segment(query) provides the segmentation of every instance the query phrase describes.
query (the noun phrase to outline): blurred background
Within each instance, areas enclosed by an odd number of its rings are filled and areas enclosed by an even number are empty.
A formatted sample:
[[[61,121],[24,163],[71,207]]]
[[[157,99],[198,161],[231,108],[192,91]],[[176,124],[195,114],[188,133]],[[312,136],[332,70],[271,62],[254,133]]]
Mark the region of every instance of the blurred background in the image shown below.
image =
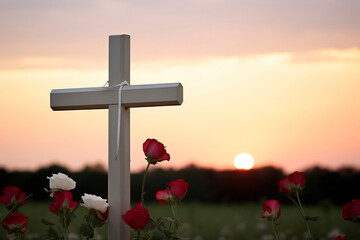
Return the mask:
[[[149,202],[154,201],[153,194],[156,190],[166,188],[167,181],[181,177],[191,184],[185,201],[191,205],[183,210],[185,219],[196,219],[183,228],[195,239],[254,239],[271,238],[271,231],[265,227],[257,229],[261,208],[267,198],[276,198],[286,205],[289,200],[278,194],[278,181],[294,171],[304,171],[308,178],[303,201],[324,216],[317,229],[324,239],[332,239],[332,234],[345,231],[350,236],[359,236],[351,223],[343,223],[341,212],[345,203],[359,197],[360,141],[360,14],[360,2],[356,0],[251,1],[245,0],[186,0],[182,1],[106,0],[51,1],[45,0],[1,0],[0,5],[0,187],[17,184],[28,193],[33,193],[32,201],[49,201],[44,189],[48,184],[46,177],[58,172],[65,172],[77,181],[76,198],[87,192],[107,197],[107,110],[53,112],[50,108],[50,90],[55,89],[103,86],[108,79],[108,35],[131,34],[131,84],[143,84],[181,82],[184,87],[184,101],[181,106],[131,109],[131,148],[132,200],[138,201],[142,173],[146,165],[141,144],[148,138],[155,138],[164,143],[172,159],[151,169],[146,198]],[[215,226],[202,226],[194,214],[215,212],[230,222],[204,221]],[[234,167],[234,159],[240,153],[250,153],[255,164],[245,170]],[[297,232],[284,232],[284,239],[303,239],[301,227]],[[206,233],[212,228],[217,233]],[[250,231],[250,224],[256,230]]]
[[[255,167],[271,166],[280,167],[288,173],[317,165],[333,169],[341,167],[360,167],[360,112],[359,101],[360,51],[359,2],[355,0],[256,1],[214,0],[209,1],[197,0],[176,2],[158,0],[150,2],[140,0],[130,1],[100,0],[58,1],[34,0],[29,3],[18,0],[3,0],[0,4],[0,111],[0,166],[10,170],[20,169],[33,170],[56,162],[74,170],[79,170],[85,166],[99,163],[107,167],[107,110],[53,112],[49,106],[49,94],[52,89],[103,86],[107,80],[108,50],[108,35],[131,34],[131,84],[143,84],[181,82],[184,87],[184,101],[182,106],[132,109],[131,124],[131,165],[134,172],[144,169],[142,143],[148,138],[156,138],[167,146],[172,158],[163,168],[181,168],[190,164],[215,169],[234,169],[233,161],[238,153],[247,152],[255,158]]]

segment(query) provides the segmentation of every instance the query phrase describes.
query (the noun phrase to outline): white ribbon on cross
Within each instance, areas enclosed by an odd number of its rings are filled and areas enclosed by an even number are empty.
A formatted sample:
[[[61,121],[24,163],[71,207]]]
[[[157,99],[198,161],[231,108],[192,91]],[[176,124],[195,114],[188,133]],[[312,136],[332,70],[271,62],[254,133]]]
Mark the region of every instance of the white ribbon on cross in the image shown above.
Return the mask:
[[[129,84],[126,80],[118,84],[117,84],[113,86],[109,86],[108,88],[112,88],[119,87],[118,96],[118,116],[117,133],[117,148],[115,160],[119,159],[118,158],[119,151],[120,139],[120,133],[121,125],[120,127],[121,119],[121,103],[122,97],[121,99],[122,88],[129,85]],[[108,80],[103,87],[105,87],[109,82]]]

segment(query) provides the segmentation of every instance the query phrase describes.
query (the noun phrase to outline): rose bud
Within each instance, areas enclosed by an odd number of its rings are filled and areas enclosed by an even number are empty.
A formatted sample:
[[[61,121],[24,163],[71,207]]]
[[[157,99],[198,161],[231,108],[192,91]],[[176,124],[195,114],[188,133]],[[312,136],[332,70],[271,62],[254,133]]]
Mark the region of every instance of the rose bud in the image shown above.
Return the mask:
[[[296,194],[296,192],[302,193],[302,189],[304,188],[306,181],[305,176],[306,175],[302,172],[294,171],[296,172],[291,173],[287,178],[280,181],[279,184],[279,191],[281,192],[285,192],[291,194]]]
[[[159,203],[161,204],[165,204],[169,203],[172,199],[172,197],[169,191],[169,189],[164,189],[166,190],[160,190],[156,192],[155,196]]]
[[[20,205],[18,204],[26,198],[26,194],[19,188],[15,186],[8,186],[3,189],[3,194],[4,195],[0,196],[0,202],[4,204],[7,209],[10,210],[14,207],[18,205],[19,205],[18,208],[26,203],[26,201],[22,202]]]
[[[134,207],[130,210],[127,211],[126,214],[122,215],[122,217],[123,221],[127,224],[133,229],[137,231],[137,230],[142,228],[146,226],[148,223],[150,219],[150,216],[147,209],[143,207],[142,203],[136,203]]]
[[[176,179],[178,180],[174,180],[168,183],[169,189],[172,194],[178,199],[182,199],[185,195],[186,194],[188,189],[189,183],[186,182],[182,179]]]
[[[101,221],[102,223],[106,221],[108,217],[108,210],[109,204],[105,201],[108,201],[106,199],[102,199],[101,197],[90,194],[86,194],[85,192],[84,196],[81,197],[83,202],[84,203],[80,205],[82,206],[89,209],[91,211],[93,211],[93,215]]]
[[[76,207],[78,203],[72,201],[73,196],[71,192],[67,191],[62,191],[54,193],[54,197],[55,203],[51,203],[49,207],[49,210],[54,213],[58,215],[62,215],[64,212],[67,213],[68,213],[70,209],[72,209]]]
[[[6,217],[7,218],[3,221],[2,225],[8,232],[8,234],[22,234],[26,232],[28,227],[28,217],[25,217],[22,213],[18,212],[14,212],[16,213],[12,213]]]
[[[158,162],[160,162],[166,160],[170,161],[170,156],[167,152],[164,145],[160,142],[155,139],[147,139],[143,144],[143,149],[145,156],[146,154],[146,159],[150,164],[154,164],[154,165]]]
[[[265,218],[271,222],[274,221],[280,217],[280,205],[278,201],[276,200],[270,199],[265,202],[263,206],[264,214],[261,215],[262,218]]]
[[[348,237],[339,235],[332,240],[347,240],[347,238]]]
[[[353,199],[352,202],[347,203],[344,207],[343,210],[342,216],[344,220],[346,220],[356,222],[360,222],[360,199]]]
[[[50,189],[54,191],[65,190],[71,190],[75,188],[76,184],[76,182],[65,174],[61,173],[57,173],[59,174],[53,174],[52,177],[47,177],[50,181],[49,180]]]

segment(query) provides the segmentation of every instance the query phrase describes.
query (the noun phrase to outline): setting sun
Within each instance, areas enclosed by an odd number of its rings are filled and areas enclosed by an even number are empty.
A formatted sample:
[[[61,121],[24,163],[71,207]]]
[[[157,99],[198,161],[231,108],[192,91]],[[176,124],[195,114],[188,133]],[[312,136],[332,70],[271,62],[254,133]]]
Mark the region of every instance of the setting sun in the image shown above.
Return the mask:
[[[252,156],[248,153],[241,153],[237,155],[234,160],[234,166],[238,169],[242,169],[247,170],[251,169],[254,165],[254,160]]]

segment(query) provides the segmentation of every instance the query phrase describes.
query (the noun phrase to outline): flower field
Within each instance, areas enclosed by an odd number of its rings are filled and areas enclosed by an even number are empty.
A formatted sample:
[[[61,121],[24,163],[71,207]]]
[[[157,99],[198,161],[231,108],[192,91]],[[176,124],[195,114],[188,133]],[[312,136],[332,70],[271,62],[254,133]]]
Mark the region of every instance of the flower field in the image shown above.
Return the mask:
[[[8,186],[4,188],[0,200],[4,207],[0,212],[1,224],[8,234],[8,236],[0,232],[0,239],[20,240],[27,239],[71,240],[82,239],[108,239],[107,230],[104,226],[110,221],[115,222],[121,218],[132,230],[132,239],[175,240],[193,239],[198,240],[209,239],[224,240],[228,239],[293,240],[301,239],[316,240],[338,240],[357,239],[360,235],[360,229],[356,226],[360,221],[360,199],[353,199],[349,201],[342,207],[332,205],[330,200],[319,201],[317,205],[304,205],[301,200],[306,183],[306,176],[303,172],[295,171],[278,182],[278,191],[288,198],[292,205],[287,202],[280,203],[275,199],[262,199],[258,201],[250,201],[246,204],[201,204],[195,201],[187,202],[178,209],[180,202],[184,201],[190,184],[181,178],[169,181],[165,190],[158,189],[155,195],[158,204],[145,203],[145,185],[149,167],[165,160],[169,161],[170,157],[163,144],[155,139],[148,139],[142,144],[147,163],[141,186],[141,202],[137,202],[124,214],[119,212],[111,215],[111,207],[106,200],[96,195],[84,193],[79,201],[73,200],[73,195],[70,191],[76,189],[76,182],[70,177],[60,172],[48,177],[50,190],[44,189],[55,201],[50,203],[38,201],[26,202],[32,195],[27,195],[18,186]],[[128,235],[126,228],[114,228],[113,223],[109,229],[109,238],[114,239],[113,229],[117,229]],[[255,189],[247,192],[237,191],[237,193],[243,195],[251,194]],[[52,214],[46,214],[47,208]],[[119,231],[114,237],[119,237]],[[78,209],[77,215],[73,213]]]
[[[181,219],[179,230],[182,236],[189,237],[194,240],[224,240],[229,239],[253,240],[257,239],[262,240],[269,240],[274,239],[272,234],[271,225],[265,220],[261,218],[263,211],[262,206],[264,202],[235,205],[215,204],[187,203],[184,201],[178,208],[178,214]],[[320,216],[319,222],[311,223],[312,231],[321,239],[332,239],[340,233],[345,233],[349,239],[358,239],[360,235],[360,230],[357,223],[346,221],[341,217],[343,206],[332,206],[327,203],[316,206],[306,206],[307,213],[313,216]],[[21,208],[24,215],[29,216],[29,229],[24,239],[46,239],[46,227],[40,222],[44,218],[53,221],[57,221],[57,216],[53,214],[48,214],[49,202],[34,202],[30,199],[26,205]],[[299,220],[299,212],[295,207],[290,205],[282,205],[281,216],[279,219],[278,231],[279,239],[296,240],[305,239],[306,227],[304,223]],[[80,239],[79,234],[80,225],[83,223],[83,216],[88,212],[83,208],[78,208],[77,217],[73,222],[69,230],[69,239]],[[169,208],[164,205],[160,205],[156,203],[146,204],[146,206],[153,217],[170,215]],[[96,234],[95,239],[107,239],[106,225],[104,227],[96,229]],[[0,239],[7,239],[7,235],[5,229],[0,229]],[[1,206],[0,211],[0,217],[6,213],[5,207]]]

